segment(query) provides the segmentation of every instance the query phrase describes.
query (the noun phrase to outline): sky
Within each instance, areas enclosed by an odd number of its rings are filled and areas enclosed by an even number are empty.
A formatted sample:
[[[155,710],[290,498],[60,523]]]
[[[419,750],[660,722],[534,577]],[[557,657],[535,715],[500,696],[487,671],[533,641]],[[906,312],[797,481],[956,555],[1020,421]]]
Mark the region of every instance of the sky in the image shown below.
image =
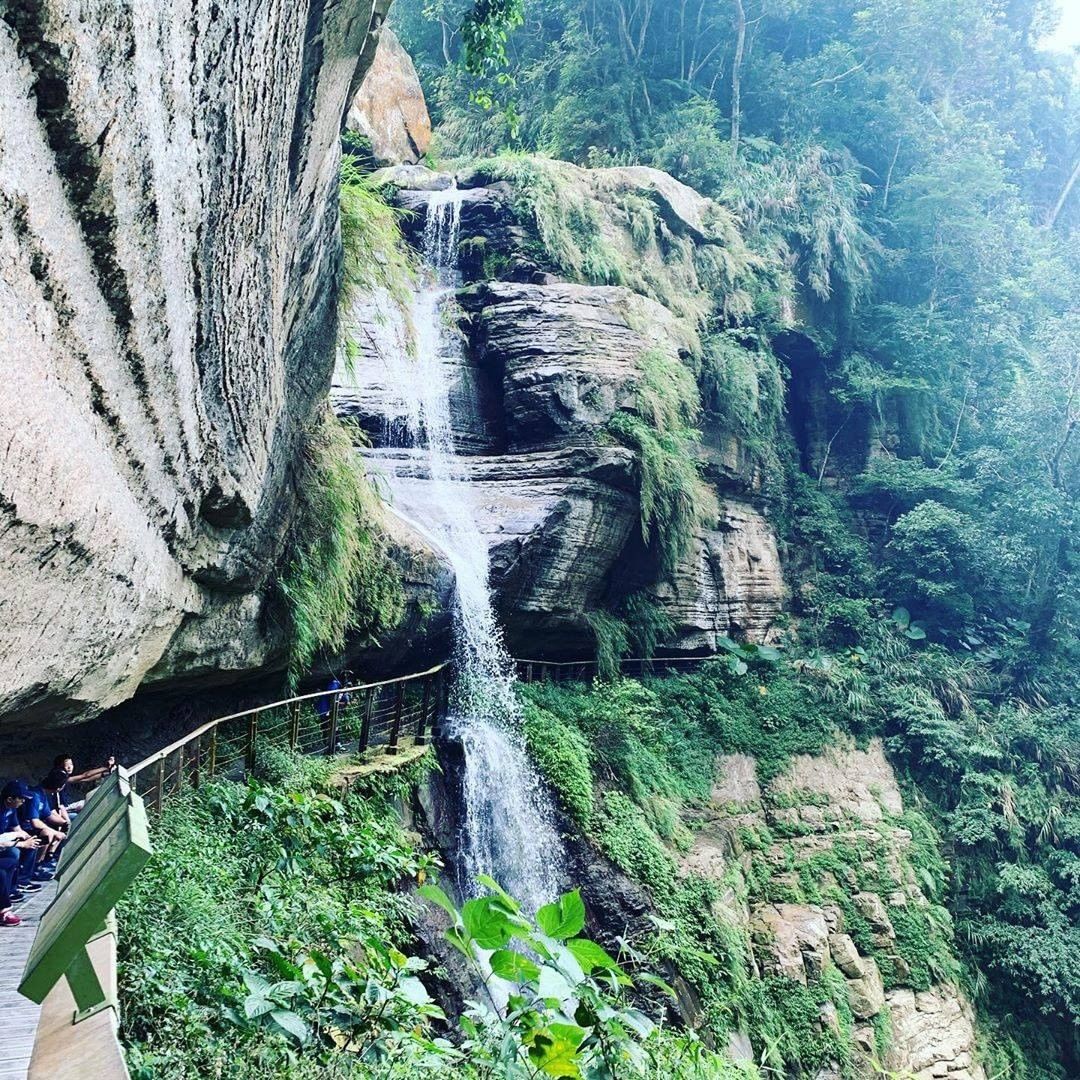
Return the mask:
[[[1046,45],[1056,48],[1067,49],[1073,47],[1080,46],[1080,0],[1058,0],[1058,5],[1062,13],[1060,24],[1055,33],[1045,40]]]

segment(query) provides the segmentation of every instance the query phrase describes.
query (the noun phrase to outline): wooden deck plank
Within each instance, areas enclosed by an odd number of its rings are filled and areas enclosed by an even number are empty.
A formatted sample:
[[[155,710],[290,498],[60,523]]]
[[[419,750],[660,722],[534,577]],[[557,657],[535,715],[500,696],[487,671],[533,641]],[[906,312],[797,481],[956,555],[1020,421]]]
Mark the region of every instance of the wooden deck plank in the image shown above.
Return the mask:
[[[12,928],[0,928],[0,1013],[4,1018],[3,1034],[0,1038],[0,1080],[26,1080],[40,1019],[41,1008],[17,992],[41,916],[54,898],[57,886],[49,881],[41,890],[16,907],[15,912],[23,920],[20,926]]]

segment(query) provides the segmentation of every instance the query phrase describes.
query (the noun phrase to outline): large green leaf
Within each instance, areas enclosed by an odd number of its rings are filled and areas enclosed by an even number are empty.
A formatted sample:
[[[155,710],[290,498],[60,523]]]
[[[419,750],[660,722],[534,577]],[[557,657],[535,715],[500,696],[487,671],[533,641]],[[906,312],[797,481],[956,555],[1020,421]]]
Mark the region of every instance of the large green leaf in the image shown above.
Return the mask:
[[[533,983],[539,978],[540,970],[537,964],[523,955],[512,950],[506,949],[499,949],[492,953],[489,962],[493,973],[502,978],[518,983]]]
[[[461,916],[467,935],[482,949],[498,949],[503,947],[509,942],[512,932],[511,924],[506,914],[492,897],[480,897],[469,901],[462,907]]]
[[[444,891],[437,885],[429,883],[419,887],[418,892],[421,896],[440,907],[450,915],[455,924],[458,919],[458,913],[453,903]]]
[[[577,960],[586,975],[596,969],[611,970],[619,971],[618,964],[601,946],[590,940],[582,938],[577,938],[567,942],[567,947]]]
[[[276,1009],[271,1012],[271,1018],[278,1027],[302,1043],[307,1041],[309,1032],[306,1024],[297,1014],[288,1010]]]
[[[584,1029],[573,1024],[553,1023],[537,1036],[528,1053],[531,1059],[547,1076],[577,1078],[582,1076],[578,1059],[578,1050],[587,1033]]]
[[[539,927],[547,936],[560,940],[565,940],[577,936],[584,927],[586,918],[585,907],[578,890],[562,895],[555,903],[543,906],[537,913],[536,920]]]

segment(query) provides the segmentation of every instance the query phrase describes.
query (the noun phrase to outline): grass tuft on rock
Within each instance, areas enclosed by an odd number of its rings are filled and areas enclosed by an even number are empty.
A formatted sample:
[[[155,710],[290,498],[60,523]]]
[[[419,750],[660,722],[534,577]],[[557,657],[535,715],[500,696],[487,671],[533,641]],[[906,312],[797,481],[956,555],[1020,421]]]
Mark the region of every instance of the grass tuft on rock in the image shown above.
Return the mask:
[[[382,522],[381,500],[367,477],[345,428],[327,411],[306,438],[296,479],[298,502],[292,557],[279,585],[289,613],[292,628],[287,679],[294,687],[321,650],[336,653],[344,649],[347,631],[353,629],[371,639],[398,623],[404,610],[404,593],[397,569],[390,557]]]

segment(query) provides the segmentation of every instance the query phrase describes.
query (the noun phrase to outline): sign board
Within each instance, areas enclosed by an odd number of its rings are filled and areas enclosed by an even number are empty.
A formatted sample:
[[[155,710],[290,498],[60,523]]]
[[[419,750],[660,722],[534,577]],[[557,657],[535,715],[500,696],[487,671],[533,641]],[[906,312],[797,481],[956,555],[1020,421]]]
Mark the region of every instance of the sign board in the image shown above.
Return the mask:
[[[145,806],[140,796],[132,791],[125,776],[120,772],[109,777],[89,800],[64,847],[58,872],[59,887],[51,904],[42,916],[19,989],[23,995],[40,1004],[60,978],[66,976],[79,1010],[75,1019],[80,1019],[110,1005],[86,953],[86,944],[104,930],[109,914],[151,855]]]

